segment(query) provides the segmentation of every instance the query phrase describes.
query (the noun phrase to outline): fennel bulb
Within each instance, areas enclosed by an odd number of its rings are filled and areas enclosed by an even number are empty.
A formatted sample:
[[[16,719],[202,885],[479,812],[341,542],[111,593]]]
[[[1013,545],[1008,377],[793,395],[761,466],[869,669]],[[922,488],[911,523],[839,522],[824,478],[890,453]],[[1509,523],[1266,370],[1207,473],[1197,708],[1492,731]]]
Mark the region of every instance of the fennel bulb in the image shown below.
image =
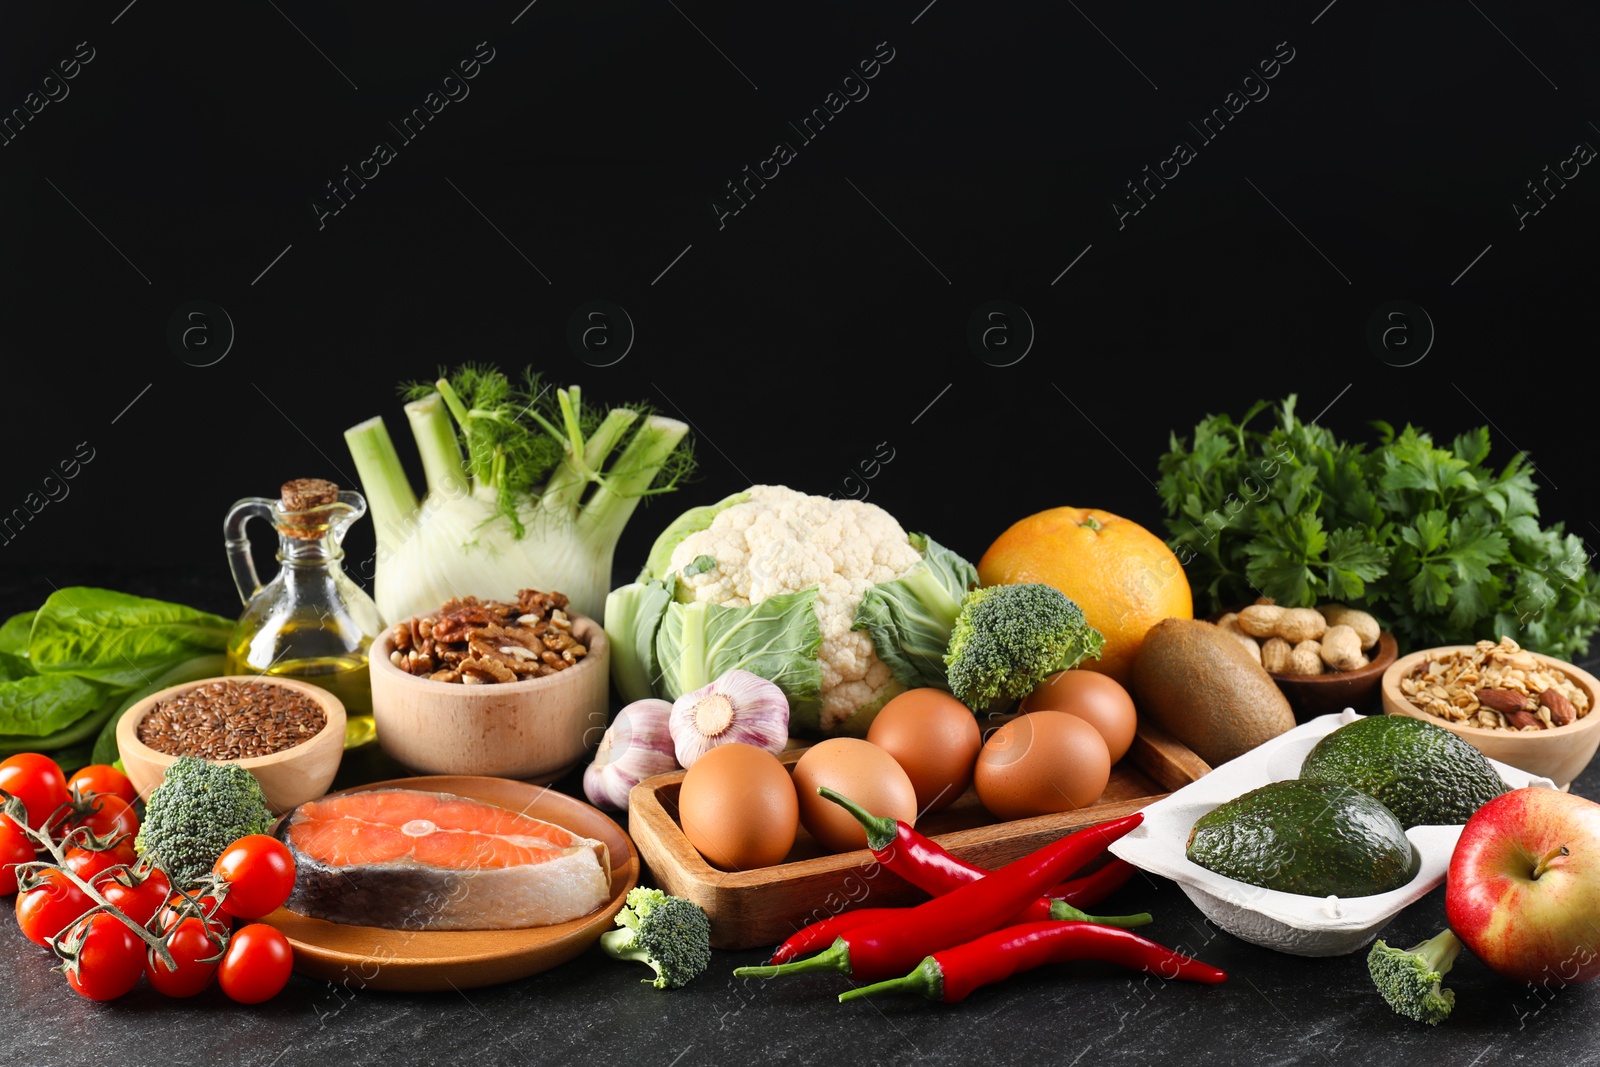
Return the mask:
[[[354,426],[345,433],[377,530],[375,601],[387,623],[437,610],[447,599],[465,596],[509,600],[523,587],[567,594],[573,610],[601,622],[616,544],[641,497],[672,489],[693,463],[684,422],[616,407],[602,417],[583,409],[579,386],[549,391],[532,374],[516,389],[500,371],[465,366],[428,389],[415,389],[405,408],[422,460],[429,491],[420,502],[412,492],[381,416]]]

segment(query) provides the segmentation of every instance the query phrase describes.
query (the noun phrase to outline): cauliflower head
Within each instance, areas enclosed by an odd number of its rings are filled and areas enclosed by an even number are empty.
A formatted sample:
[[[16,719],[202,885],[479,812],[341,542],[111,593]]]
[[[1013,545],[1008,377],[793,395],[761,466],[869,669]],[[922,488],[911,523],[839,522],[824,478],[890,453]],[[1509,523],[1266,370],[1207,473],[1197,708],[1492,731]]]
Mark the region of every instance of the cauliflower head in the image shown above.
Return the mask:
[[[823,637],[818,659],[822,668],[821,729],[832,735],[861,710],[874,710],[904,688],[877,654],[868,632],[852,629],[862,597],[874,586],[898,579],[924,558],[900,524],[884,509],[869,503],[810,495],[782,486],[754,486],[743,501],[721,510],[706,529],[689,534],[672,551],[670,569],[679,573],[678,600],[742,607],[760,603],[773,595],[818,587],[815,609]],[[696,574],[691,564],[704,555],[716,564]]]

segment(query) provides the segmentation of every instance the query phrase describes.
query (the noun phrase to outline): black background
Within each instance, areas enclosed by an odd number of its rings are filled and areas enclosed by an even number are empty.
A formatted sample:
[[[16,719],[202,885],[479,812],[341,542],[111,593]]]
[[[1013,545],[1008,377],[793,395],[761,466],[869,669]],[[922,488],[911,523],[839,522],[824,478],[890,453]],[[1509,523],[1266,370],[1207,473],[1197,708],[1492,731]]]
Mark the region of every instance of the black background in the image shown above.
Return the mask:
[[[1368,436],[1368,420],[1412,421],[1443,438],[1490,420],[1499,461],[1527,448],[1538,464],[1545,515],[1594,536],[1586,479],[1593,408],[1577,378],[1591,361],[1596,195],[1588,166],[1520,229],[1511,202],[1583,141],[1600,146],[1592,50],[1600,18],[1588,4],[1310,2],[1221,6],[892,4],[710,5],[698,2],[348,5],[281,0],[230,6],[120,0],[107,4],[7,4],[0,15],[0,109],[14,108],[86,40],[95,57],[0,153],[0,344],[8,379],[0,505],[10,512],[85,440],[95,459],[0,550],[8,577],[79,581],[107,562],[149,572],[209,570],[230,613],[218,526],[229,503],[307,474],[353,482],[342,429],[379,412],[414,462],[395,386],[466,358],[537,367],[600,398],[646,401],[698,427],[701,480],[636,517],[618,555],[618,576],[632,575],[656,530],[680,509],[758,481],[859,496],[850,473],[886,441],[896,457],[870,484],[869,499],[974,558],[1011,521],[1054,504],[1106,507],[1160,530],[1161,506],[1149,482],[1170,431],[1289,392],[1339,434]],[[566,341],[569,317],[597,297],[625,307],[637,331],[628,357],[608,368],[580,362]],[[1020,363],[992,367],[967,345],[968,317],[996,298],[1025,307],[1037,337]],[[390,129],[481,43],[495,56],[409,145]],[[1375,353],[1365,338],[1374,309],[1399,298],[1424,307],[1437,336],[1419,363],[1426,327],[1411,323],[1412,348]],[[882,43],[895,56],[810,144],[791,130]],[[191,352],[167,343],[168,319],[195,298],[224,307],[237,335],[219,363],[220,324]],[[1294,57],[1210,144],[1190,130],[1264,61],[1292,49]],[[1110,203],[1184,139],[1198,156],[1120,228]],[[321,227],[311,204],[383,139],[398,156]],[[720,228],[711,203],[784,140],[796,159]],[[368,524],[350,542],[354,562],[372,553]]]

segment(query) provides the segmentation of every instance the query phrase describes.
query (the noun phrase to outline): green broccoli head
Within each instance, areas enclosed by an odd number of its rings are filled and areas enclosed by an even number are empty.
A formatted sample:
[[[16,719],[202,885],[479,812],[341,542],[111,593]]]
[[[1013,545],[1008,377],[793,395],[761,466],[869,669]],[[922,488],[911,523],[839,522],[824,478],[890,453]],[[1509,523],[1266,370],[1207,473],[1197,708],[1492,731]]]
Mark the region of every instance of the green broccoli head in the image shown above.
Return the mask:
[[[644,962],[656,972],[656,978],[644,980],[659,989],[680,988],[705,970],[710,961],[710,926],[708,916],[701,907],[687,900],[665,894],[661,890],[641,887],[631,890],[615,920],[620,929],[604,934],[601,939],[603,950],[617,958]]]
[[[1368,955],[1368,968],[1376,986],[1396,1014],[1435,1026],[1449,1016],[1455,1001],[1455,992],[1441,987],[1442,978],[1449,972],[1463,945],[1451,930],[1447,929],[1435,937],[1408,950],[1391,948],[1380,938]]]
[[[1023,698],[1052,673],[1073,667],[1086,658],[1097,658],[1103,646],[1103,636],[1090,626],[1078,605],[1052,586],[1037,583],[991,586],[970,591],[963,600],[944,659],[951,692],[977,712],[996,703]]]
[[[135,845],[140,854],[150,853],[167,874],[175,888],[187,888],[209,871],[217,858],[239,837],[269,832],[273,819],[256,778],[237,763],[218,763],[192,757],[179,757],[168,767],[160,784],[151,794]]]

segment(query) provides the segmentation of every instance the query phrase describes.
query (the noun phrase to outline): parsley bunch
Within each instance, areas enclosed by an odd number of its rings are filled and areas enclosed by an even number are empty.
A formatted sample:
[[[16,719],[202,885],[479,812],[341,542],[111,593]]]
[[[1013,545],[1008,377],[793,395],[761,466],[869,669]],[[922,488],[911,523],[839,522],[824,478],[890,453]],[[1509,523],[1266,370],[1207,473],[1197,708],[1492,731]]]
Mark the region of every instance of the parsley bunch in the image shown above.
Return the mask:
[[[1195,427],[1192,442],[1173,435],[1159,468],[1171,546],[1183,563],[1200,600],[1221,611],[1266,595],[1284,606],[1310,606],[1330,600],[1362,607],[1395,633],[1403,648],[1462,643],[1508,636],[1534,651],[1569,659],[1587,652],[1591,635],[1600,625],[1600,582],[1582,540],[1559,524],[1540,526],[1531,467],[1520,452],[1497,471],[1487,465],[1491,442],[1486,426],[1460,435],[1445,449],[1411,426],[1398,433],[1387,423],[1374,423],[1380,438],[1374,448],[1338,440],[1329,430],[1299,421],[1293,394],[1275,407],[1272,425],[1250,424],[1275,405],[1259,401],[1237,422],[1225,415],[1210,415]]]

